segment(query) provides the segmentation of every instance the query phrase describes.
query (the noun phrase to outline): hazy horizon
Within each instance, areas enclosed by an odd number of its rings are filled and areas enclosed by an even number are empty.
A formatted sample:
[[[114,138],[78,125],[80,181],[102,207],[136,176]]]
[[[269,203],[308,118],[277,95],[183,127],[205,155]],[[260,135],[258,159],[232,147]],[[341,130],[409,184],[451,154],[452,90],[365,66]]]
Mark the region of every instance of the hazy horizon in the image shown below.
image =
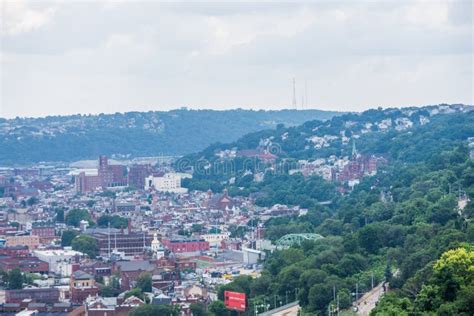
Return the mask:
[[[162,111],[180,108],[225,110],[238,108],[275,110],[293,107],[293,78],[296,78],[296,101],[298,108],[325,110],[358,112],[371,108],[403,107],[447,103],[473,104],[473,54],[472,1],[428,1],[338,2],[316,1],[311,3],[235,2],[210,3],[197,1],[182,3],[91,1],[1,1],[0,118],[41,117],[52,115],[91,114],[138,111]]]
[[[439,103],[437,104],[416,105],[398,106],[387,106],[371,107],[357,111],[350,111],[325,109],[313,108],[300,108],[296,109],[288,108],[243,108],[239,107],[231,108],[218,109],[208,108],[199,108],[185,107],[165,109],[134,110],[118,111],[108,112],[86,113],[80,113],[80,112],[65,114],[50,114],[39,116],[28,116],[0,117],[0,118],[9,120],[18,118],[22,119],[35,118],[41,118],[59,116],[70,116],[79,115],[86,116],[90,115],[95,116],[102,114],[107,115],[112,115],[118,113],[122,114],[126,113],[137,112],[168,112],[180,110],[209,111],[231,111],[235,110],[258,111],[284,111],[288,110],[307,111],[324,111],[328,112],[351,113],[361,113],[367,110],[380,108],[385,109],[395,108],[399,109],[415,107],[416,108],[427,106],[432,106],[444,104],[448,104],[448,103]],[[470,104],[458,103],[449,103],[451,105],[457,104],[461,104],[465,106],[474,106],[474,105]]]

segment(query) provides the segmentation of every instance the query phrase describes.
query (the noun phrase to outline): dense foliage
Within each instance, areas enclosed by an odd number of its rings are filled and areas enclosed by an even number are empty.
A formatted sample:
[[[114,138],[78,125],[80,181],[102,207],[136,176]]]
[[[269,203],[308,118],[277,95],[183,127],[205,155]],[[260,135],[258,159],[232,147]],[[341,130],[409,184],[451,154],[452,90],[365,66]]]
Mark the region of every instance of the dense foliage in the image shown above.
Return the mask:
[[[377,176],[364,178],[349,195],[329,197],[333,203],[326,206],[311,204],[307,216],[275,218],[266,223],[266,236],[274,241],[286,233],[312,232],[324,235],[324,239],[305,243],[272,253],[267,260],[261,277],[254,279],[242,276],[219,289],[220,299],[225,289],[248,293],[250,306],[247,314],[253,313],[255,305],[262,312],[266,303],[275,306],[298,297],[304,312],[310,315],[322,315],[335,308],[335,298],[339,297],[340,309],[350,307],[355,298],[356,289],[359,294],[370,290],[372,285],[387,280],[391,289],[373,313],[377,315],[411,315],[425,313],[444,315],[471,315],[474,311],[473,281],[474,265],[472,260],[474,243],[474,223],[471,222],[474,196],[474,161],[470,159],[466,139],[474,135],[474,113],[438,116],[429,124],[406,132],[382,133],[361,137],[361,149],[384,154],[391,163],[378,172]],[[265,206],[284,201],[294,205],[293,194],[310,187],[306,185],[312,178],[298,180],[298,176],[284,176],[288,185],[282,185],[266,195]],[[471,200],[463,210],[458,207],[458,202],[466,197]],[[314,195],[313,203],[324,198],[318,199],[325,191]],[[311,197],[310,192],[304,192],[302,196]],[[280,190],[286,194],[276,194]]]
[[[99,249],[98,245],[97,240],[90,236],[86,235],[81,235],[74,238],[71,243],[72,249],[87,254],[89,257],[94,258],[99,254]]]
[[[416,276],[424,273],[423,282],[413,301],[412,297],[413,293],[407,292],[408,286],[390,293],[383,298],[377,308],[372,311],[371,315],[400,315],[425,314],[448,315],[472,315],[474,308],[474,250],[472,242],[470,245],[463,245],[459,248],[452,249],[447,251],[442,254],[440,259],[433,264],[429,264],[412,278],[414,283]]]
[[[103,215],[97,219],[97,226],[103,228],[109,227],[109,223],[111,228],[115,228],[119,229],[128,227],[128,219],[117,215]]]
[[[94,223],[90,214],[87,210],[83,209],[71,209],[67,214],[65,218],[66,224],[72,226],[79,227],[81,221],[83,220],[87,221],[90,225],[94,225]]]
[[[79,235],[80,234],[76,231],[72,230],[66,230],[62,232],[61,237],[61,245],[62,247],[66,247],[71,246],[72,242],[75,237]]]
[[[176,316],[180,315],[179,309],[175,306],[167,305],[157,305],[147,304],[133,309],[128,315],[133,316],[158,316],[156,315],[165,316]]]

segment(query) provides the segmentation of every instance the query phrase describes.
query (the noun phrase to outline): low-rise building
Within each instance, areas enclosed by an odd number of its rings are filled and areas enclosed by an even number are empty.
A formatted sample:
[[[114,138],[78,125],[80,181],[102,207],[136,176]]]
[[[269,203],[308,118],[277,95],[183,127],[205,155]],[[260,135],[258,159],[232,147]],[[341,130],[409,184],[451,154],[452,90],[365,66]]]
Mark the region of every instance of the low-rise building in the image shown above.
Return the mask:
[[[167,173],[157,176],[153,176],[146,177],[145,182],[145,189],[148,190],[153,188],[158,191],[163,192],[182,193],[186,193],[187,189],[181,187],[181,182],[182,176],[177,173]]]
[[[25,236],[7,236],[6,239],[6,246],[8,247],[23,246],[27,246],[30,250],[35,249],[40,245],[40,240],[39,236],[33,236],[27,235]]]
[[[162,241],[163,245],[171,251],[175,253],[181,253],[192,252],[205,251],[209,250],[209,242],[202,239],[195,239],[191,238],[187,239],[183,238],[184,239],[171,239]]]
[[[4,271],[10,271],[18,268],[21,272],[28,273],[43,273],[47,274],[49,270],[49,264],[43,261],[36,257],[32,257],[28,256],[29,257],[6,257],[0,258],[0,269]]]
[[[77,263],[84,253],[68,249],[64,250],[63,249],[45,250],[38,250],[38,249],[33,252],[35,256],[44,261],[48,263],[50,271],[61,276],[68,277],[70,276],[72,272],[73,264]]]
[[[80,270],[73,272],[70,279],[70,283],[71,301],[74,304],[81,304],[90,296],[94,296],[98,294],[99,289],[96,285],[95,280],[93,276]]]

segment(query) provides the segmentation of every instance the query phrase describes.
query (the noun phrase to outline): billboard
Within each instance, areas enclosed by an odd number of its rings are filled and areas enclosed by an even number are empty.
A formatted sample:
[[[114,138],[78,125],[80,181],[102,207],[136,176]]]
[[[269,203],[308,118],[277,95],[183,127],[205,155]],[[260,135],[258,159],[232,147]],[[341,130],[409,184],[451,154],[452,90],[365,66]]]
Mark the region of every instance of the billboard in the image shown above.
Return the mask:
[[[239,311],[245,311],[246,307],[246,294],[244,293],[235,292],[229,291],[225,291],[224,294],[225,301],[225,306],[229,309]]]

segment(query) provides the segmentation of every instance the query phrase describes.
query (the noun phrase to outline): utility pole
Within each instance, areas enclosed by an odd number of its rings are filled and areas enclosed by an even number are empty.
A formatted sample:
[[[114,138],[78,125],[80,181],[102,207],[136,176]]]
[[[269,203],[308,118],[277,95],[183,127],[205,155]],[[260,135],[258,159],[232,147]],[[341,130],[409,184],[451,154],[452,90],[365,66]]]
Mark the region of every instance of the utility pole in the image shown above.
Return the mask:
[[[358,281],[356,284],[356,302],[358,299]]]
[[[337,308],[337,316],[339,316],[339,295],[337,295],[337,306],[336,304]]]
[[[374,287],[374,273],[372,270],[371,275],[371,289],[375,288]]]

